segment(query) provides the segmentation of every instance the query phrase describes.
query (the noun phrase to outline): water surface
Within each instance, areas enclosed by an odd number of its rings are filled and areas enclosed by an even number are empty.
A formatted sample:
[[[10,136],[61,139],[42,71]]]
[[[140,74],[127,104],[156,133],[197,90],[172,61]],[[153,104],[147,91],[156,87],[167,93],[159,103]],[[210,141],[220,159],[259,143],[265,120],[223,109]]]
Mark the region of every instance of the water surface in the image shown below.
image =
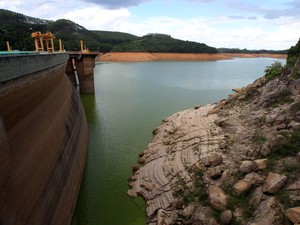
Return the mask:
[[[127,180],[131,174],[132,168],[138,160],[138,154],[145,149],[152,137],[152,130],[159,125],[162,119],[178,111],[192,107],[197,104],[202,105],[215,102],[226,97],[231,93],[231,89],[244,86],[252,82],[263,74],[265,67],[272,64],[276,59],[265,58],[243,59],[239,58],[234,60],[230,60],[206,62],[150,62],[128,63],[100,63],[95,66],[95,95],[81,95],[88,120],[89,132],[89,147],[85,173],[72,224],[77,225],[145,225],[145,207],[142,198],[130,198],[126,193],[128,189]]]

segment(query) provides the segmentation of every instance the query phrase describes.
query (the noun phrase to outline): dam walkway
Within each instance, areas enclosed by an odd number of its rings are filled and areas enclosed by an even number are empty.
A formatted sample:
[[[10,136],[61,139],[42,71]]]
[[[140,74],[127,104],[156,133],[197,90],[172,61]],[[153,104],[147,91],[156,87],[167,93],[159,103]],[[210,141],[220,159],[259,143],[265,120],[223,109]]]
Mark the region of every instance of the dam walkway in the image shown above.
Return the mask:
[[[25,51],[0,51],[0,70],[1,74],[0,79],[0,83],[15,79],[26,75],[30,75],[34,71],[41,71],[54,66],[58,64],[66,63],[66,67],[65,72],[66,74],[74,85],[79,86],[80,92],[86,94],[92,94],[95,92],[94,83],[94,75],[95,59],[99,52],[82,51],[70,52],[53,52],[49,53],[47,52]]]

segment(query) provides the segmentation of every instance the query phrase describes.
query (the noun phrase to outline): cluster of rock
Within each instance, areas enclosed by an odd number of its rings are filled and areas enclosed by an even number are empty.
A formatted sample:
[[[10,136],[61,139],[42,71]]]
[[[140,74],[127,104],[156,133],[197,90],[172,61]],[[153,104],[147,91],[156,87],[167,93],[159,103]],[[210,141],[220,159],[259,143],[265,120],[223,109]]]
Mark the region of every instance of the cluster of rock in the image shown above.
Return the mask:
[[[300,224],[300,155],[298,146],[300,142],[300,79],[291,77],[291,75],[282,75],[277,79],[270,81],[260,78],[250,85],[237,91],[227,99],[212,105],[200,106],[177,113],[165,119],[159,127],[153,131],[154,136],[152,141],[140,156],[139,165],[135,167],[134,174],[131,178],[129,195],[133,196],[140,195],[146,200],[147,223],[151,225],[186,224],[243,224],[247,225]],[[284,148],[290,144],[295,144],[289,148],[296,147],[295,151],[280,153],[280,147]]]

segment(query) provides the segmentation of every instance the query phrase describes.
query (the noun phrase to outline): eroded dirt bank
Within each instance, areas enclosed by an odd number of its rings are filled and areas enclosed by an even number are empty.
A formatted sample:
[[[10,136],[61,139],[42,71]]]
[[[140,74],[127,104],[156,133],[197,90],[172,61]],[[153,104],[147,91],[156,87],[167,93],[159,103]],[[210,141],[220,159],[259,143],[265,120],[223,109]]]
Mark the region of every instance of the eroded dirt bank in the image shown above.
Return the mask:
[[[227,53],[211,54],[197,54],[175,53],[155,53],[133,52],[111,52],[102,55],[98,57],[99,62],[100,61],[123,62],[131,62],[154,61],[213,61],[218,60],[231,59],[235,57],[250,58],[262,57],[279,58],[286,58],[286,55],[276,54],[247,54],[231,53],[225,54]]]

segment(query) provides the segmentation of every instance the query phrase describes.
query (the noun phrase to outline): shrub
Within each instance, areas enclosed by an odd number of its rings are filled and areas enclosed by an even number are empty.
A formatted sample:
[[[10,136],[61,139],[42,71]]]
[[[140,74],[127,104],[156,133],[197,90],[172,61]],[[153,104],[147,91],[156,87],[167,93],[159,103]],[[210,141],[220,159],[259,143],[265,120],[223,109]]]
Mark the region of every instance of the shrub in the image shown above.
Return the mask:
[[[281,75],[284,67],[282,66],[281,62],[277,61],[275,61],[271,66],[267,66],[265,70],[265,76],[267,80],[272,80]]]

